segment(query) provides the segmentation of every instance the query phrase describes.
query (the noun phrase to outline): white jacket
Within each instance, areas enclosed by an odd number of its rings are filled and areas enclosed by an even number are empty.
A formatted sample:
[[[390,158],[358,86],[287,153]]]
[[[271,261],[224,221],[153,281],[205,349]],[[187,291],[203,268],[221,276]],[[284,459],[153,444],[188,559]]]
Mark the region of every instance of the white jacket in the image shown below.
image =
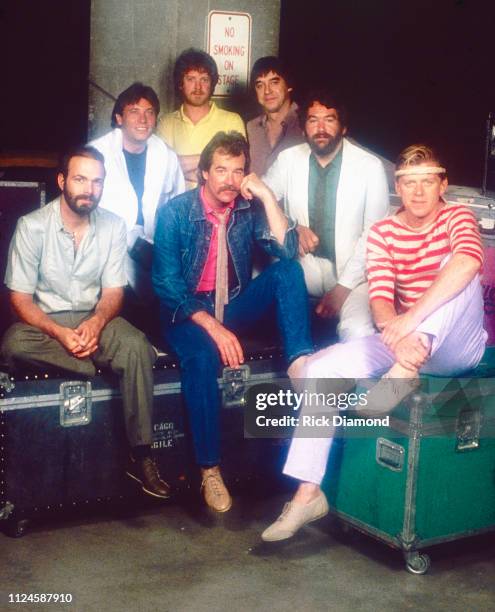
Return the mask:
[[[131,247],[138,235],[152,243],[155,229],[155,220],[157,209],[171,199],[185,190],[184,178],[176,155],[158,136],[152,135],[147,142],[146,168],[142,201],[144,224],[144,231],[135,226],[138,209],[137,197],[129,178],[125,159],[122,148],[122,133],[120,127],[115,129],[101,137],[89,143],[97,149],[104,155],[106,175],[100,206],[113,212],[125,220],[128,233],[128,246]]]
[[[383,165],[379,159],[344,138],[342,163],[336,198],[335,243],[337,282],[346,287],[353,289],[366,280],[366,234],[369,227],[376,221],[385,217],[389,210],[389,197],[386,177]],[[282,151],[263,179],[274,192],[276,199],[282,202],[287,215],[302,225],[309,226],[308,201],[310,147],[306,142]],[[302,258],[322,259],[309,254]]]

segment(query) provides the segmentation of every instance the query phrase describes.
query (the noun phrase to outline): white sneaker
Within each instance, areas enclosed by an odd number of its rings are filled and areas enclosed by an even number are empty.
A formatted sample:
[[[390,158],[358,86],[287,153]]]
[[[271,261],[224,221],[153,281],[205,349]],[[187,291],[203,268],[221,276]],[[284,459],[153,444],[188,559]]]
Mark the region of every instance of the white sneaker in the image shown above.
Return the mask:
[[[291,537],[304,525],[321,518],[329,512],[328,502],[324,493],[320,491],[319,496],[307,504],[302,504],[293,500],[285,504],[282,513],[275,522],[264,531],[261,536],[263,540],[268,542],[284,540]]]

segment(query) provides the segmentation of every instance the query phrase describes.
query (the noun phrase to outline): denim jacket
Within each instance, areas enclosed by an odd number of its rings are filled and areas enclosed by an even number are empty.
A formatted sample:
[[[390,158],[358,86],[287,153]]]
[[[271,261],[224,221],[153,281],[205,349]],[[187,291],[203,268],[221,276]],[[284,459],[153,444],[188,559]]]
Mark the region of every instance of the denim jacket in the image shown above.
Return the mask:
[[[199,194],[199,188],[178,195],[158,211],[155,230],[152,278],[154,290],[160,301],[162,312],[164,307],[173,314],[173,322],[180,322],[200,310],[205,310],[205,301],[195,294],[207,259],[212,232],[212,224],[207,220]],[[281,258],[293,258],[297,256],[298,239],[294,221],[290,220],[283,246],[271,235],[263,204],[256,200],[248,201],[238,195],[227,225],[227,241],[238,283],[229,293],[230,300],[236,297],[247,285],[251,279],[252,271],[253,250],[256,242],[270,255]]]

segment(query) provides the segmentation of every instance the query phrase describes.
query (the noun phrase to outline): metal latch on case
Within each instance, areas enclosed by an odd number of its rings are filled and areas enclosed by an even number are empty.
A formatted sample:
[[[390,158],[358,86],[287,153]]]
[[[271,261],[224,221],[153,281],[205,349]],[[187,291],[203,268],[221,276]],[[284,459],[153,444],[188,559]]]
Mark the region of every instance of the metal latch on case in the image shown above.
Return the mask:
[[[405,451],[404,447],[398,444],[392,442],[384,438],[378,438],[376,441],[376,459],[377,463],[393,471],[402,471],[404,465]]]
[[[4,389],[6,393],[10,393],[15,388],[15,384],[14,383],[6,372],[1,372],[0,370],[0,388]]]
[[[92,389],[90,381],[69,381],[60,384],[60,424],[64,427],[68,427],[86,425],[91,422],[92,410]]]
[[[472,450],[479,447],[479,441],[481,426],[481,415],[479,409],[473,408],[463,409],[459,412],[456,425],[456,451]]]
[[[245,394],[247,390],[247,382],[250,377],[250,369],[248,365],[243,365],[236,368],[227,367],[223,369],[222,379],[223,385],[223,406],[235,406],[244,405],[246,402]]]

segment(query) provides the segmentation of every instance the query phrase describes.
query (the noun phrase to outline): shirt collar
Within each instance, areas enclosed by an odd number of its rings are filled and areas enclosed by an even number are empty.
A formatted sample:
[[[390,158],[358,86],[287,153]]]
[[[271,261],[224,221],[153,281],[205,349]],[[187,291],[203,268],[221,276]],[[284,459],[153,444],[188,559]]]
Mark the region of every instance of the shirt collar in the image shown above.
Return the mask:
[[[206,211],[201,199],[201,187],[198,187],[190,191],[192,200],[189,215],[190,222],[198,221],[206,219]],[[252,207],[250,201],[246,200],[240,195],[233,201],[233,206],[234,210],[240,210]]]
[[[191,120],[184,112],[184,105],[182,104],[179,109],[179,113],[181,120],[192,125],[196,125],[202,124],[202,123],[210,120],[212,116],[216,113],[217,109],[216,103],[210,100],[209,105],[210,103],[210,108],[208,113],[203,117],[195,124]]]
[[[206,215],[215,215],[217,211],[215,211],[212,207],[207,201],[204,192],[205,188],[203,184],[200,188],[200,198],[204,211]],[[224,208],[229,209],[231,212],[234,207],[235,201],[235,198]]]
[[[287,126],[292,125],[298,121],[297,113],[298,105],[293,101],[290,106],[287,114],[285,118],[281,123],[282,127],[284,128]],[[268,119],[267,113],[263,113],[260,117],[259,124],[261,127],[266,128],[266,124]]]
[[[60,196],[54,200],[53,209],[55,220],[57,225],[57,229],[60,231],[62,230],[69,233],[64,226],[60,208],[61,206],[61,196]],[[88,231],[91,236],[95,232],[96,222],[96,216],[98,208],[97,208],[91,212],[89,218],[89,226]]]

